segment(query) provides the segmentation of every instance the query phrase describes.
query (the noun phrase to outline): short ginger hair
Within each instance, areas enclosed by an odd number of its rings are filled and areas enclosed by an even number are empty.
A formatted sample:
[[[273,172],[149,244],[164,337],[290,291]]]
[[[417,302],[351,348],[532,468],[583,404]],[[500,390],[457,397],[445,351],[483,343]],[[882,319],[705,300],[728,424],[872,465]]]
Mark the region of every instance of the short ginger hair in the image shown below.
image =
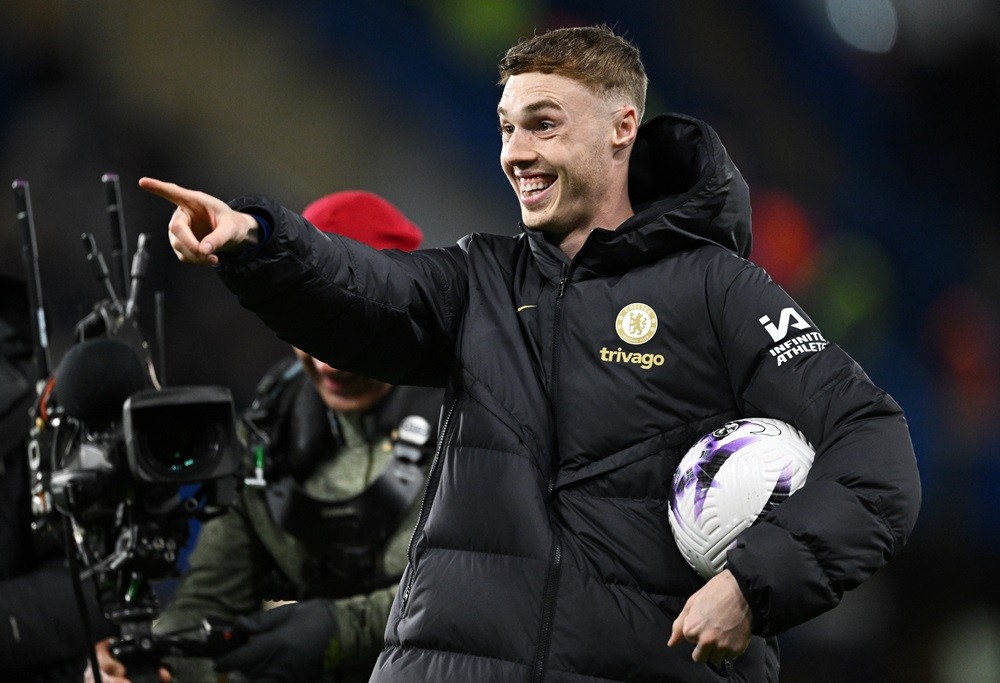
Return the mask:
[[[500,85],[505,85],[510,76],[531,72],[561,75],[576,80],[600,94],[620,95],[636,107],[637,119],[641,122],[644,111],[648,79],[637,47],[605,25],[554,29],[522,40],[508,49],[499,63]]]

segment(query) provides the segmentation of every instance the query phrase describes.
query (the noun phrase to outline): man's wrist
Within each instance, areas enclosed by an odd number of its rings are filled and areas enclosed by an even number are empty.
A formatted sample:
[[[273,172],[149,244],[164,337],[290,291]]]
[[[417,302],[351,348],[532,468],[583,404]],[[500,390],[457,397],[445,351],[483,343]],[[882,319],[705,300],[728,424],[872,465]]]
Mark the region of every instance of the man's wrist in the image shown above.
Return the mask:
[[[245,214],[252,219],[252,225],[248,228],[247,235],[247,242],[251,245],[250,250],[256,249],[267,241],[273,231],[269,221],[266,217],[256,213],[249,212]]]
[[[258,250],[266,243],[272,232],[272,228],[267,218],[256,213],[240,211],[240,215],[245,217],[247,228],[244,239],[241,246],[226,254],[226,256],[241,257],[252,254]]]

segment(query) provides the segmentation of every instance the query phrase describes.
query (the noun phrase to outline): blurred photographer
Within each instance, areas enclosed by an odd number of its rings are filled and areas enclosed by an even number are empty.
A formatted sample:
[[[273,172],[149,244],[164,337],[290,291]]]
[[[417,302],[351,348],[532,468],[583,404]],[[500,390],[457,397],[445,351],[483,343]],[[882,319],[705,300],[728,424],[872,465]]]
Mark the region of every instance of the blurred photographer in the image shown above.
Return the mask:
[[[206,617],[235,622],[236,631],[250,636],[247,643],[215,659],[170,658],[172,681],[216,681],[217,672],[235,672],[230,680],[271,681],[367,681],[383,642],[388,613],[407,559],[407,545],[418,515],[426,470],[431,458],[442,397],[440,390],[394,386],[335,369],[295,348],[295,356],[279,363],[259,383],[257,396],[245,416],[254,472],[235,507],[204,525],[174,600],[168,604],[154,630],[159,634],[179,633]],[[380,249],[413,250],[423,238],[418,228],[389,203],[371,193],[338,192],[313,202],[302,214],[322,231],[348,236]],[[127,671],[99,644],[103,673],[127,681]],[[263,611],[264,601],[298,601]]]
[[[0,275],[0,617],[0,680],[20,683],[78,681],[85,657],[88,641],[74,595],[62,548],[54,537],[46,542],[32,535],[26,443],[31,423],[30,409],[36,394],[31,379],[32,349],[26,286],[22,282]],[[87,611],[95,636],[109,636],[114,627],[102,617],[92,586],[84,586]]]

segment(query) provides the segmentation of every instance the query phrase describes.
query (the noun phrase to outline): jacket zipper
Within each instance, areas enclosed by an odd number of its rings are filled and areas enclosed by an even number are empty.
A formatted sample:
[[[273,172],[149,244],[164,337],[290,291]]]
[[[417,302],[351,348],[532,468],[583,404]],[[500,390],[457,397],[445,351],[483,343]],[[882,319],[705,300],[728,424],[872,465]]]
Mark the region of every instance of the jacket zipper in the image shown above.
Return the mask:
[[[555,536],[546,580],[538,646],[532,682],[537,683],[544,681],[546,665],[550,641],[551,627],[557,594],[562,557],[561,540]],[[550,392],[555,395],[555,385],[558,380],[559,355],[557,343],[561,318],[561,309],[566,285],[569,279],[570,268],[565,262],[562,266],[555,304],[552,340],[552,382],[550,382]],[[555,441],[547,490],[550,500],[554,492],[558,468],[558,437]]]
[[[561,543],[558,538],[554,542],[550,562],[550,566],[547,574],[542,615],[542,620],[534,673],[532,679],[532,683],[540,683],[544,681],[551,629],[551,625],[557,594],[561,563]]]
[[[567,283],[569,275],[569,266],[564,263],[561,267],[561,273],[557,295],[557,306],[562,299],[565,291],[565,286]]]
[[[436,489],[440,475],[439,461],[446,447],[445,443],[449,425],[457,403],[457,398],[452,401],[444,418],[428,476],[428,481],[423,493],[419,511],[417,523],[412,533],[408,546],[409,577],[401,598],[400,614],[405,616],[408,601],[415,578],[415,557],[414,548],[415,540],[425,524],[429,511],[428,501]]]
[[[554,385],[558,378],[559,355],[557,342],[561,320],[561,310],[565,292],[566,285],[569,279],[570,271],[570,266],[564,263],[562,263],[553,315],[552,350],[552,380],[550,383],[550,391],[554,391]]]
[[[566,286],[570,273],[570,266],[563,262],[561,270],[553,316],[552,347],[552,371],[549,386],[550,394],[555,397],[559,371],[559,353],[558,338],[560,330],[562,304]],[[547,489],[549,496],[553,495],[558,469],[558,436],[554,444],[550,475]],[[553,416],[555,409],[553,400]]]

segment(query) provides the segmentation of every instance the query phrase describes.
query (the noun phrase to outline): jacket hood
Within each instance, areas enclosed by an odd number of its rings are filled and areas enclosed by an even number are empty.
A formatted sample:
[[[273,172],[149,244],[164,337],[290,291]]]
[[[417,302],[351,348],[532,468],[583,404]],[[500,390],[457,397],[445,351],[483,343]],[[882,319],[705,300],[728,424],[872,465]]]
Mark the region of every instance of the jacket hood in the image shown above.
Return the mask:
[[[749,256],[751,245],[751,213],[748,186],[714,130],[705,122],[680,114],[663,114],[651,119],[640,127],[630,160],[629,177],[629,195],[635,214],[615,230],[593,230],[576,259],[580,267],[600,272],[612,272],[659,259],[665,254],[707,243],[718,244],[744,258]],[[540,231],[526,229],[538,257],[543,241]],[[604,246],[595,248],[594,243]]]
[[[662,224],[713,241],[743,257],[749,256],[751,245],[751,212],[748,186],[714,130],[707,123],[679,114],[666,114],[655,117],[641,126],[631,157],[629,173],[629,195],[636,215],[620,227],[619,231],[628,231],[634,226]]]

